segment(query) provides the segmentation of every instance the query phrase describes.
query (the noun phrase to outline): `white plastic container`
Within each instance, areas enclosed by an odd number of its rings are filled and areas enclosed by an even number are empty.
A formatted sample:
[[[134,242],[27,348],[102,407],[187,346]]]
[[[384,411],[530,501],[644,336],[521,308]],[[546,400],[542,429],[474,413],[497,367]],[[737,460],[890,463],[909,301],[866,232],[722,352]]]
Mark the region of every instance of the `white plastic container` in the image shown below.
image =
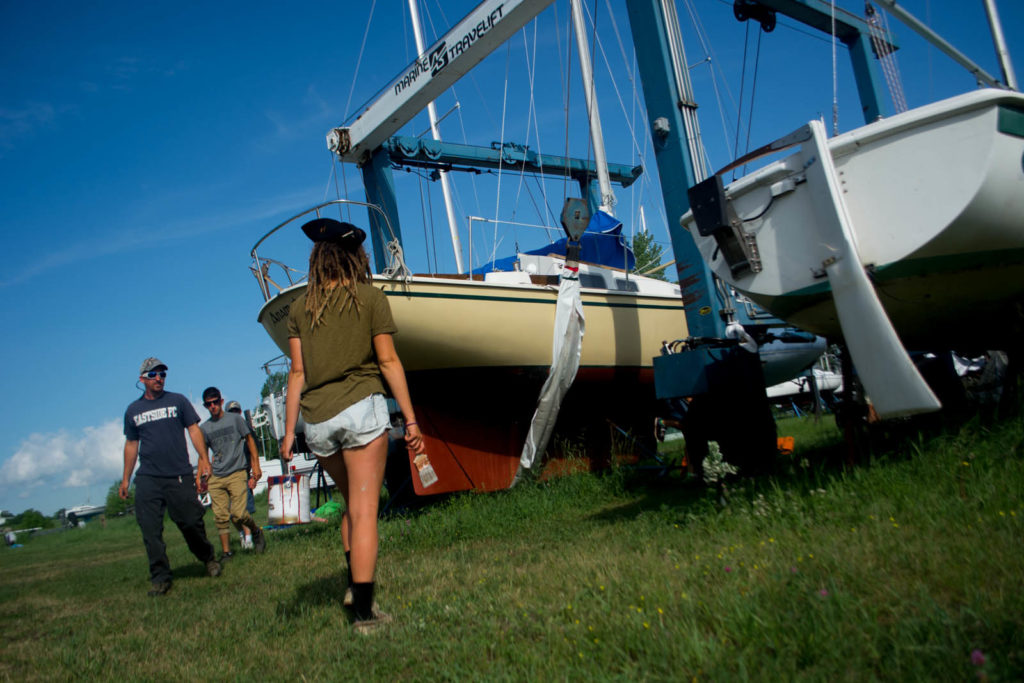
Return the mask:
[[[285,476],[268,477],[268,512],[269,524],[276,525],[303,524],[311,522],[310,503],[310,480],[308,475],[295,473]]]

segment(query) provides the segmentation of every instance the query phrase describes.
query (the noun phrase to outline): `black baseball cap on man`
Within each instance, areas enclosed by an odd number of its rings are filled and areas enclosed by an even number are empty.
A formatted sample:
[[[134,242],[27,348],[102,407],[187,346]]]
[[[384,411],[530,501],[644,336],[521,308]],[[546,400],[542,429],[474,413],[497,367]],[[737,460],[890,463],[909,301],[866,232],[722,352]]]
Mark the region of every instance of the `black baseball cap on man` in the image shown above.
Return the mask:
[[[139,374],[143,375],[149,372],[162,369],[166,371],[168,369],[166,364],[165,364],[156,357],[147,357],[142,363]]]
[[[363,230],[349,223],[327,218],[317,218],[302,225],[303,232],[314,242],[333,242],[350,249],[357,247],[362,244],[366,236]]]

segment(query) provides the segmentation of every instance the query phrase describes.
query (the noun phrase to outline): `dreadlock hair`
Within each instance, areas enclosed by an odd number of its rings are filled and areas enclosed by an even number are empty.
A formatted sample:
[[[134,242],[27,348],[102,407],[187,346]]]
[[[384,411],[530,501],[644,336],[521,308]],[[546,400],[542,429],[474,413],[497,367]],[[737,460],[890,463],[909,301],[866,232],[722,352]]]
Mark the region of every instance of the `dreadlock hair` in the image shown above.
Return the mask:
[[[315,243],[310,256],[308,281],[305,304],[305,309],[311,318],[311,328],[314,329],[323,322],[326,312],[333,309],[340,299],[339,311],[343,311],[350,303],[359,314],[360,304],[356,290],[357,283],[371,283],[371,273],[367,256],[362,244],[350,249],[335,242],[322,241]]]

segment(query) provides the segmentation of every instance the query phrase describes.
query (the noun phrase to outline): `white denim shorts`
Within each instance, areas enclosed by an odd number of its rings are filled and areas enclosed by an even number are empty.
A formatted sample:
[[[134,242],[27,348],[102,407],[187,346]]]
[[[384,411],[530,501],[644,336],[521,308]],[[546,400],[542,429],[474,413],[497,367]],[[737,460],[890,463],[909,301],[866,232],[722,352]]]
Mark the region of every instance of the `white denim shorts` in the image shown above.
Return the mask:
[[[305,423],[305,439],[311,451],[316,455],[324,457],[332,455],[343,449],[357,448],[367,445],[387,430],[390,426],[390,418],[385,397],[381,394],[373,394],[356,403],[330,419],[319,423]]]

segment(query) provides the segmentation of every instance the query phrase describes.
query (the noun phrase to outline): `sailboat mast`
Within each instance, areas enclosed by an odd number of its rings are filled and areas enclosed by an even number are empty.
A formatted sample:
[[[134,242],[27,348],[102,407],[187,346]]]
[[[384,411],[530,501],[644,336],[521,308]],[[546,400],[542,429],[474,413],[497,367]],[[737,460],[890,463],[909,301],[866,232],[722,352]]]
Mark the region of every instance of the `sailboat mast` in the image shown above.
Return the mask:
[[[455,260],[456,269],[459,274],[464,272],[461,249],[461,244],[453,206],[451,191],[447,171],[439,170],[440,178]],[[425,46],[423,38],[417,0],[408,0],[412,25],[417,48],[417,54],[422,55],[425,51]],[[427,106],[431,132],[433,139],[437,141],[441,140],[434,101],[430,101]]]
[[[994,0],[985,0],[985,6],[998,58],[1006,85],[1013,90],[1019,90],[1012,65]]]
[[[585,28],[581,0],[570,0],[573,23],[588,114],[591,137],[600,193],[600,210],[614,216],[615,197],[611,187],[599,111],[593,85],[593,73],[589,48]]]

